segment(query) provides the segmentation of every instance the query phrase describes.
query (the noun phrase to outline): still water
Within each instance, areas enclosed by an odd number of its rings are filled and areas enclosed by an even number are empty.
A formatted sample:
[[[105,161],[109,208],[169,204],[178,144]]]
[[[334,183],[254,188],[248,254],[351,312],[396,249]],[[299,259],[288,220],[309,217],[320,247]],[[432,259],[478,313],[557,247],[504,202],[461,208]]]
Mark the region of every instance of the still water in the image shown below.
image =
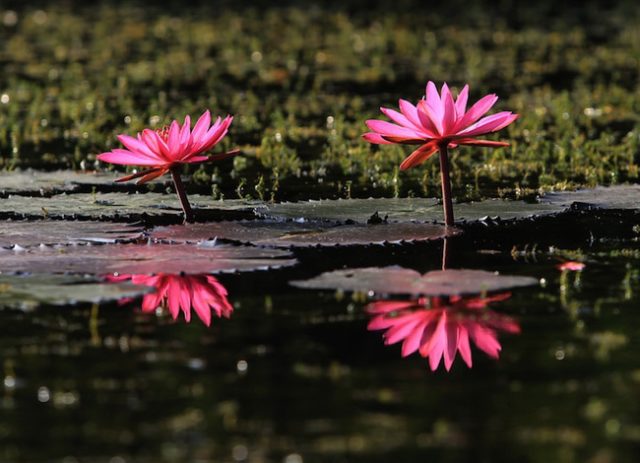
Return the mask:
[[[44,307],[29,311],[0,309],[0,352],[3,380],[0,402],[0,462],[112,462],[339,462],[444,461],[593,462],[634,461],[640,443],[640,367],[638,353],[640,247],[633,237],[605,231],[606,222],[595,239],[582,225],[559,236],[553,229],[534,242],[522,231],[501,236],[492,231],[466,235],[451,242],[450,267],[488,270],[539,278],[541,285],[456,301],[455,308],[436,300],[378,300],[367,296],[293,288],[289,280],[310,278],[322,272],[347,267],[400,265],[423,272],[441,268],[441,243],[295,251],[300,264],[287,269],[186,278],[178,275],[137,282],[161,289],[156,295],[104,306]],[[559,271],[558,263],[577,259],[587,264],[582,271]],[[448,321],[440,331],[418,326],[420,317]]]

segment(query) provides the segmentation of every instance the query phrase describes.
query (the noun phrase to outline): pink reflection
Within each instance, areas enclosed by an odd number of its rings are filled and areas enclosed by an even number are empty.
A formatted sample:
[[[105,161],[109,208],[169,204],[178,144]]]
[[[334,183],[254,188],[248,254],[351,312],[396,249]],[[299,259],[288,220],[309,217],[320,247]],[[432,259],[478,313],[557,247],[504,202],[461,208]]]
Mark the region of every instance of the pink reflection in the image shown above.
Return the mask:
[[[144,296],[141,308],[143,312],[153,312],[159,307],[167,307],[174,320],[178,318],[180,311],[184,312],[185,322],[191,322],[191,309],[193,309],[204,324],[210,326],[213,313],[218,317],[229,318],[233,311],[233,306],[227,301],[227,291],[215,277],[208,275],[187,275],[165,274],[160,273],[156,275],[136,274],[125,274],[114,276],[107,276],[107,280],[115,282],[130,281],[134,284],[156,287],[156,292]]]
[[[495,296],[467,298],[458,297],[442,298],[435,297],[406,301],[378,301],[369,304],[366,309],[373,317],[367,326],[369,330],[386,330],[383,335],[386,344],[394,344],[402,341],[402,356],[405,357],[417,351],[423,357],[428,359],[431,370],[435,371],[443,357],[445,369],[449,372],[458,352],[468,367],[472,367],[471,342],[492,358],[498,358],[501,346],[498,340],[498,332],[519,333],[520,328],[517,322],[509,317],[489,310],[487,306],[491,303],[510,299],[511,293],[503,293]]]

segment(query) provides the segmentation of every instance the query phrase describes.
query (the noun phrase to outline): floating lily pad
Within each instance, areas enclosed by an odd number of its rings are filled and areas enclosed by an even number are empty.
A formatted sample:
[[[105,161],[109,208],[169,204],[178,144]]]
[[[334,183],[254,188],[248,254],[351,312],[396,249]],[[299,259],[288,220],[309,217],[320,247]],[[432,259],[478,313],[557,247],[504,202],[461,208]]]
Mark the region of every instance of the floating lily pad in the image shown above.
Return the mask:
[[[136,285],[127,282],[117,283],[104,283],[91,278],[79,276],[47,275],[35,275],[31,276],[19,275],[0,275],[0,307],[29,308],[42,304],[59,305],[67,305],[81,303],[100,303],[141,296],[153,291],[152,287]]]
[[[342,225],[328,225],[324,223],[313,223],[279,222],[255,220],[254,221],[222,222],[159,227],[150,232],[150,238],[160,241],[178,243],[195,243],[216,238],[255,245],[287,248],[296,247],[365,245],[433,240],[455,235],[457,231],[440,225],[412,223],[368,225],[364,224]]]
[[[372,199],[328,200],[273,204],[265,205],[257,211],[258,215],[267,219],[290,220],[302,222],[307,221],[326,221],[343,223],[348,222],[367,223],[374,214],[378,213],[379,218],[392,222],[443,222],[442,206],[434,198],[370,198]],[[558,205],[530,203],[495,199],[471,203],[455,204],[454,209],[457,221],[478,221],[486,218],[519,219],[562,212],[566,208]]]
[[[0,222],[0,247],[11,247],[16,246],[23,247],[36,246],[41,244],[48,245],[62,245],[91,242],[104,243],[110,243],[134,241],[143,237],[143,228],[139,226],[123,224],[91,221],[60,221],[44,220],[42,221],[8,221]]]
[[[64,194],[56,195],[48,198],[40,197],[11,196],[0,201],[0,216],[11,218],[66,218],[103,219],[126,218],[135,220],[145,217],[182,217],[183,213],[176,195],[172,194],[150,193],[138,194],[116,193],[80,193],[70,195]],[[215,200],[210,197],[201,195],[190,195],[189,198],[195,211],[207,215],[217,214],[234,218],[239,215],[253,217],[253,209],[263,203],[243,200]]]
[[[539,199],[541,203],[566,207],[573,205],[583,206],[588,208],[607,209],[640,209],[640,185],[619,185],[608,187],[597,187],[593,189],[585,189],[574,191],[554,192],[548,193]]]
[[[472,295],[538,284],[538,280],[532,277],[518,276],[504,276],[491,272],[480,270],[454,270],[432,271],[423,275],[413,270],[394,266],[382,268],[373,267],[367,268],[349,269],[327,272],[308,280],[290,282],[293,286],[309,289],[335,289],[347,291],[366,292],[371,292],[383,294],[402,294],[432,296]]]
[[[124,174],[111,172],[76,172],[63,170],[48,172],[29,170],[23,171],[0,171],[0,196],[5,196],[13,194],[26,195],[48,195],[65,192],[90,191],[94,187],[103,187],[116,188],[120,190],[131,190],[138,187],[134,184],[116,183],[114,182]],[[158,180],[153,183],[164,184],[169,184],[168,177],[166,181]]]
[[[297,261],[287,252],[282,250],[259,248],[249,246],[217,245],[205,243],[199,246],[156,244],[135,244],[84,246],[57,248],[30,248],[20,251],[0,249],[0,273],[56,274],[61,273],[102,275],[112,273],[151,274],[157,273],[192,274],[244,271],[249,271],[293,265]]]

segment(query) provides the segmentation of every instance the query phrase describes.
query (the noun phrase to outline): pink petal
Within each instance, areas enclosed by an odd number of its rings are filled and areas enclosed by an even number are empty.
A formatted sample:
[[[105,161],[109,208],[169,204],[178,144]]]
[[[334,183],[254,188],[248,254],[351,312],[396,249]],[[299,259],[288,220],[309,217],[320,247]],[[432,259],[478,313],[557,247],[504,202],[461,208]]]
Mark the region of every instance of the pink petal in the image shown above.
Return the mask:
[[[387,318],[382,315],[374,317],[370,320],[367,326],[367,330],[374,331],[386,329],[394,325],[393,321]]]
[[[460,137],[471,137],[496,131],[502,129],[517,119],[518,115],[507,111],[497,113],[483,118],[474,124],[459,132],[456,135]]]
[[[406,144],[410,145],[423,144],[429,140],[428,138],[412,138],[396,137],[384,135],[381,137],[386,140],[395,144]]]
[[[203,296],[202,291],[195,287],[193,293],[193,306],[197,314],[206,326],[210,326],[211,322],[211,311],[208,303]]]
[[[180,131],[180,136],[179,134],[181,150],[184,150],[190,142],[191,130],[190,131],[191,125],[190,116],[186,115],[183,125]]]
[[[455,106],[456,108],[457,118],[461,118],[465,114],[467,105],[469,90],[469,86],[465,85],[459,94],[456,100]]]
[[[441,98],[443,107],[443,113],[442,122],[443,134],[449,134],[453,128],[456,122],[456,113],[455,104],[453,98],[449,89],[445,82],[442,87],[442,94]]]
[[[495,141],[486,140],[468,139],[463,139],[456,140],[458,145],[467,145],[496,148],[509,146],[509,142]]]
[[[112,150],[114,151],[98,154],[97,159],[103,162],[107,162],[115,164],[126,165],[149,166],[155,166],[163,164],[165,161],[158,159],[153,159],[144,155],[120,149]]]
[[[371,143],[376,144],[393,144],[395,143],[384,139],[381,135],[371,132],[369,132],[362,135],[363,139]]]
[[[473,325],[470,329],[470,333],[473,340],[477,347],[488,355],[493,358],[498,358],[501,347],[497,339],[497,335],[493,330],[477,325]]]
[[[395,323],[385,334],[385,338],[388,344],[394,344],[402,340],[407,337],[422,320],[422,318],[418,316],[418,317],[411,316],[409,317],[403,317],[402,319],[394,318]]]
[[[130,151],[136,153],[146,156],[152,159],[158,159],[158,154],[153,152],[144,142],[136,138],[123,134],[118,136],[118,140]]]
[[[440,137],[443,132],[442,124],[442,120],[434,113],[433,109],[429,106],[425,100],[421,100],[417,105],[418,115],[422,124],[427,130],[436,136],[433,138]]]
[[[144,175],[140,177],[136,184],[140,185],[146,183],[155,179],[167,173],[170,170],[167,168],[158,168],[160,169],[156,169],[152,170]],[[115,181],[121,181],[124,179],[119,179]]]
[[[465,113],[463,117],[459,119],[454,128],[453,131],[458,132],[466,128],[477,121],[481,117],[489,111],[497,101],[498,97],[494,94],[490,94],[483,97],[477,102]]]
[[[168,159],[168,148],[166,144],[158,134],[158,133],[152,130],[148,129],[144,129],[141,135],[142,141],[155,153],[161,158]]]
[[[430,118],[437,129],[438,133],[443,134],[443,125],[442,123],[444,115],[444,103],[436,88],[435,84],[430,80],[427,85],[426,98],[425,103],[429,110]]]
[[[214,159],[214,158],[210,156],[192,156],[182,160],[182,162],[189,163],[198,163],[215,160]]]
[[[401,354],[403,358],[417,351],[420,347],[422,339],[423,333],[426,327],[431,321],[430,317],[422,320],[405,339],[403,344]]]
[[[422,123],[419,115],[417,107],[405,100],[401,99],[400,98],[399,103],[400,110],[405,117],[412,123],[415,128],[419,129],[424,132],[430,137],[435,137],[438,135],[431,130],[427,129]]]
[[[180,309],[180,300],[182,288],[179,279],[181,277],[168,276],[167,289],[167,300],[169,310],[173,319],[176,320],[178,316]]]
[[[445,350],[447,335],[445,328],[446,320],[446,312],[442,311],[440,313],[440,318],[435,328],[428,339],[428,342],[424,343],[420,349],[421,355],[429,357],[429,362],[432,372],[436,370]],[[425,337],[427,334],[431,330],[425,330]],[[423,337],[423,343],[424,341],[424,335]]]
[[[380,107],[380,111],[396,123],[409,129],[414,130],[427,136],[432,136],[429,134],[423,132],[425,132],[422,126],[418,124],[418,125],[415,124],[404,115],[392,109],[384,108]],[[417,109],[416,111],[416,118],[417,116]]]
[[[460,329],[458,339],[458,349],[463,360],[470,369],[472,366],[472,358],[469,340],[469,336],[468,332],[466,328],[461,326]]]
[[[384,136],[388,136],[404,138],[418,139],[423,138],[417,131],[381,120],[367,120],[366,124],[372,131]]]
[[[229,127],[233,120],[233,116],[227,116],[219,125],[218,127],[213,126],[207,133],[205,137],[205,144],[198,149],[201,153],[210,149],[218,143],[227,133]]]
[[[366,312],[372,314],[386,314],[397,311],[408,309],[415,305],[413,301],[392,301],[379,301],[373,302],[367,305],[365,309]]]
[[[446,325],[446,347],[444,351],[444,361],[446,370],[449,371],[455,359],[458,347],[459,337],[459,325],[454,321],[449,321]]]
[[[206,110],[200,117],[196,123],[193,130],[191,135],[193,140],[197,144],[210,127],[211,119],[210,110]]]
[[[425,144],[421,146],[413,152],[401,163],[400,168],[401,170],[405,170],[420,164],[426,161],[430,157],[437,151],[437,146],[435,142],[431,142]]]
[[[169,132],[167,138],[167,143],[169,151],[169,158],[172,160],[178,160],[180,157],[180,126],[177,121],[174,120],[170,125]]]

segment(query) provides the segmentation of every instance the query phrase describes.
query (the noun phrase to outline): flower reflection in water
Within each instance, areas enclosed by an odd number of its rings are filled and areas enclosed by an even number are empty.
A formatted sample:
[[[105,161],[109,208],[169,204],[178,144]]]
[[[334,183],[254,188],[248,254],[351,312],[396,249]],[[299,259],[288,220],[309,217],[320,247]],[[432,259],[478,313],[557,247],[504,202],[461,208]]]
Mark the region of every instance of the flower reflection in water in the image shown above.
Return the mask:
[[[443,357],[446,370],[450,370],[458,352],[468,367],[472,367],[472,359],[470,341],[492,358],[498,358],[501,346],[498,340],[498,332],[519,333],[520,328],[517,322],[509,317],[489,310],[487,306],[491,303],[505,300],[511,297],[511,293],[501,293],[493,296],[468,298],[453,296],[449,298],[433,297],[407,301],[378,301],[369,304],[366,309],[373,317],[367,326],[369,330],[386,330],[383,336],[386,344],[394,344],[402,341],[402,356],[405,357],[417,351],[423,357],[428,359],[431,370],[435,371]]]
[[[200,319],[205,325],[210,326],[213,313],[218,317],[229,318],[233,311],[233,307],[227,299],[227,291],[215,277],[208,275],[188,275],[166,274],[161,273],[156,275],[136,274],[124,274],[107,277],[108,281],[130,281],[134,284],[156,287],[156,292],[144,296],[141,307],[143,312],[153,312],[159,307],[166,307],[175,321],[179,317],[179,311],[183,312],[186,322],[191,322],[191,310],[193,309]]]

